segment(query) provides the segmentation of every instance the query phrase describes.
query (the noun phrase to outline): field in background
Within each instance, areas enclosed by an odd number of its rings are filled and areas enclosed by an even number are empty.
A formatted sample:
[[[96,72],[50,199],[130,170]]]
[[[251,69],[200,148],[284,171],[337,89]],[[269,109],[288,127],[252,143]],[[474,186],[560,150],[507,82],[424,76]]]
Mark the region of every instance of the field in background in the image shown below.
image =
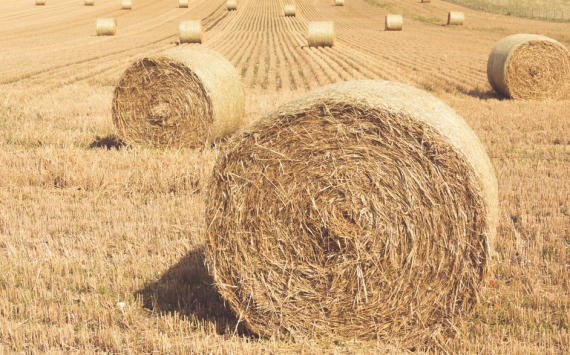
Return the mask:
[[[542,19],[552,21],[570,21],[570,3],[566,0],[443,0],[453,3],[465,6],[474,9],[508,16],[512,16],[532,18]]]
[[[204,151],[122,147],[116,141],[111,120],[112,92],[122,72],[136,58],[178,45],[178,24],[182,19],[204,18],[206,46],[220,52],[238,69],[247,92],[247,111],[243,126],[282,102],[327,83],[355,79],[378,79],[399,81],[431,92],[454,108],[471,125],[487,149],[497,172],[501,205],[498,238],[491,247],[496,251],[479,305],[459,330],[461,335],[448,344],[454,353],[510,353],[560,354],[570,349],[570,191],[567,180],[570,175],[570,101],[546,102],[502,100],[493,93],[486,79],[486,60],[494,44],[505,35],[521,32],[539,33],[570,44],[568,24],[528,20],[479,12],[438,0],[426,4],[405,0],[347,0],[344,7],[332,7],[332,0],[296,0],[298,17],[286,19],[281,13],[285,0],[242,0],[239,12],[225,12],[225,0],[195,0],[188,9],[177,9],[178,0],[137,0],[132,11],[121,11],[119,0],[96,0],[96,7],[85,7],[82,0],[49,0],[46,7],[33,6],[33,0],[1,1],[0,7],[0,352],[44,353],[49,352],[173,353],[248,354],[273,353],[379,353],[397,344],[315,341],[296,343],[285,339],[259,340],[246,332],[216,294],[201,258],[204,231],[203,210],[210,172],[223,143]],[[333,48],[306,48],[307,21],[334,20],[337,27],[337,45]],[[116,17],[120,28],[116,37],[95,37],[96,17]],[[397,10],[405,15],[403,32],[383,32],[384,15]],[[465,26],[445,27],[448,11],[465,11]]]

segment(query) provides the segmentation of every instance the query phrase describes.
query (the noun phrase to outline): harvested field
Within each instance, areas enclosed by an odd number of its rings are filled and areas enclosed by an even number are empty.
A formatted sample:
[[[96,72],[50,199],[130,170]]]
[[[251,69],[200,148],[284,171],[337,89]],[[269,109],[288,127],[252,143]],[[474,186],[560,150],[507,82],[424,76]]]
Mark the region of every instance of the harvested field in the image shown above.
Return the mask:
[[[337,7],[332,0],[296,0],[296,17],[283,16],[287,0],[241,0],[238,11],[226,11],[226,0],[190,0],[188,9],[179,9],[177,0],[136,0],[131,11],[123,11],[118,0],[97,0],[93,7],[76,0],[52,0],[39,7],[32,0],[0,1],[0,231],[0,352],[175,353],[312,353],[319,354],[395,352],[391,343],[314,340],[295,342],[286,338],[253,339],[217,294],[203,265],[205,196],[212,168],[225,143],[200,152],[184,149],[128,148],[116,136],[111,117],[112,93],[122,73],[134,61],[176,46],[180,21],[202,18],[205,46],[219,52],[235,66],[246,89],[246,116],[243,126],[282,103],[325,84],[355,79],[381,79],[401,82],[429,92],[450,105],[471,126],[487,150],[497,174],[500,205],[497,239],[491,245],[493,252],[479,301],[458,331],[458,336],[441,345],[454,353],[564,353],[570,346],[570,194],[567,181],[570,174],[570,101],[507,100],[496,94],[488,83],[486,71],[489,52],[500,39],[515,33],[534,33],[552,38],[569,47],[568,25],[487,14],[442,1],[353,0]],[[334,21],[336,29],[335,47],[307,47],[307,26],[310,21]],[[120,26],[116,36],[97,36],[93,28],[97,18],[115,18]],[[383,32],[386,14],[403,14],[405,31]],[[464,12],[466,20],[463,26],[446,26],[449,11]]]

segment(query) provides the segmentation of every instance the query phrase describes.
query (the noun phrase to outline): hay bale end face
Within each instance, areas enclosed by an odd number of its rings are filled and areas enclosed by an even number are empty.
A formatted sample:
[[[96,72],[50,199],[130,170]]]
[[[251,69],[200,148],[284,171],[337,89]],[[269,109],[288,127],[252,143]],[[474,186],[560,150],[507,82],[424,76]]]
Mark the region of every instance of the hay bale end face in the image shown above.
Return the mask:
[[[121,6],[122,4],[122,10],[132,10],[132,0],[122,0]]]
[[[385,16],[385,30],[388,31],[401,31],[403,27],[403,16],[401,15],[389,14]]]
[[[284,15],[287,17],[295,17],[296,15],[296,5],[294,4],[286,4],[288,5],[284,5]]]
[[[95,4],[95,0],[85,0],[84,5],[87,6],[94,6]]]
[[[239,3],[238,0],[228,0],[226,4],[227,10],[228,11],[234,11],[238,10]]]
[[[179,8],[188,8],[189,6],[189,1],[187,0],[179,0]]]
[[[206,147],[218,138],[226,137],[237,130],[242,120],[245,108],[244,92],[239,75],[230,62],[217,52],[200,46],[185,46],[174,48],[134,62],[123,74],[114,92],[112,108],[113,122],[121,139],[131,144],[196,148]]]
[[[345,1],[343,0],[334,0],[334,5],[337,6],[344,6]]]
[[[544,36],[528,34],[516,34],[507,37],[496,43],[489,56],[487,67],[487,74],[489,82],[496,92],[514,99],[563,99],[568,97],[570,92],[570,52],[566,46],[555,40]]]
[[[191,20],[187,21],[182,21],[179,26],[179,33],[180,43],[203,43],[204,39],[204,32],[202,22],[202,20]]]
[[[112,36],[116,35],[117,31],[117,21],[113,18],[98,18],[96,22],[96,32],[97,36]]]
[[[330,21],[324,21],[320,22],[309,22],[308,27],[308,47],[330,47],[334,46],[336,40],[336,36],[334,22]]]
[[[46,0],[36,0],[35,3],[36,6],[41,6],[46,5]]]
[[[452,11],[448,13],[448,18],[447,25],[463,25],[464,21],[464,13],[462,12],[458,12]]]
[[[249,329],[264,337],[288,333],[295,338],[320,337],[343,339],[373,339],[417,347],[448,336],[463,316],[468,314],[476,303],[489,258],[489,246],[495,234],[498,206],[497,185],[491,163],[476,135],[454,111],[432,95],[403,84],[377,81],[351,81],[326,86],[281,106],[257,120],[230,141],[225,151],[217,160],[210,186],[206,212],[207,237],[206,260],[219,292]]]

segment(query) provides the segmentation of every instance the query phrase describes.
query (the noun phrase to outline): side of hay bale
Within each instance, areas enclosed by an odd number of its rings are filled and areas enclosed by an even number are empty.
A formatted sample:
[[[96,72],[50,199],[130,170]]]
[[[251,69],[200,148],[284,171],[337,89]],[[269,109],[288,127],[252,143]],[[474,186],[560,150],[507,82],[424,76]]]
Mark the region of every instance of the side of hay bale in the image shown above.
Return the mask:
[[[85,0],[84,5],[87,6],[94,6],[95,4],[95,0]]]
[[[238,10],[239,3],[238,0],[227,0],[226,7],[227,7],[227,11],[234,11]]]
[[[427,93],[403,84],[377,81],[352,81],[325,86],[279,107],[254,122],[231,140],[214,167],[206,208],[206,262],[221,295],[250,330],[264,337],[288,334],[294,338],[371,339],[418,348],[444,342],[475,305],[486,273],[498,215],[498,191],[493,168],[483,146],[465,121],[440,100]]]
[[[189,6],[189,1],[187,0],[179,0],[179,8],[188,8]]]
[[[122,0],[122,1],[121,5],[123,10],[132,10],[132,0]]]
[[[345,1],[343,0],[334,0],[334,5],[337,6],[344,6]]]
[[[41,6],[46,5],[46,0],[36,0],[35,3],[36,6]]]
[[[432,1],[430,0],[421,0],[421,3],[429,3]]]
[[[117,23],[116,19],[112,18],[98,18],[96,22],[96,32],[97,36],[112,36],[116,35],[117,31]]]
[[[114,92],[112,109],[113,121],[121,139],[130,144],[196,148],[207,147],[215,140],[230,135],[238,129],[243,117],[245,108],[244,90],[241,83],[241,78],[231,63],[220,54],[210,49],[199,46],[179,46],[135,62],[124,72]]]
[[[336,34],[335,29],[334,22],[330,21],[316,21],[308,23],[308,47],[331,47],[335,45],[336,39]]]
[[[202,20],[189,20],[180,22],[179,29],[179,33],[180,43],[203,43],[204,39],[204,32],[202,22]]]
[[[385,30],[388,31],[401,31],[403,27],[403,15],[389,14],[385,16]]]
[[[448,13],[448,16],[447,25],[463,25],[464,21],[464,14],[465,13],[461,12],[452,11]]]
[[[489,82],[495,91],[507,97],[518,99],[543,99],[547,98],[562,99],[569,96],[570,88],[570,51],[562,44],[554,39],[539,35],[527,34],[516,34],[504,38],[495,44],[489,56],[487,67],[487,74]]]
[[[296,5],[294,4],[286,4],[288,5],[284,5],[284,15],[287,17],[295,17],[296,15]]]

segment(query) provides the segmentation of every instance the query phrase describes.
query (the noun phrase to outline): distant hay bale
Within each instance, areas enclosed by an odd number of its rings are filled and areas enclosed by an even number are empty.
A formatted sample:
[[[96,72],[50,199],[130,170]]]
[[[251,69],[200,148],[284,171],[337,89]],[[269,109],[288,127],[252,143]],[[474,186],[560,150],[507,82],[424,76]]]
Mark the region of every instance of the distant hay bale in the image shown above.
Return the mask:
[[[334,0],[334,5],[337,6],[344,6],[344,2],[346,1],[343,0]]]
[[[374,339],[413,347],[449,336],[464,316],[474,309],[487,268],[498,215],[497,183],[491,163],[475,133],[454,111],[434,96],[403,84],[377,81],[349,81],[323,87],[279,107],[257,120],[230,141],[225,151],[217,160],[206,201],[206,261],[220,294],[250,330],[264,337],[288,333],[295,338],[314,337],[369,340]]]
[[[84,5],[85,6],[94,6],[95,4],[95,0],[85,0]]]
[[[567,98],[570,90],[570,51],[561,43],[553,39],[544,36],[529,34],[515,34],[502,39],[494,46],[489,56],[487,67],[487,74],[489,82],[495,91],[507,97],[518,99],[543,99],[547,98],[558,99]]]
[[[179,27],[179,31],[180,43],[203,43],[204,39],[204,32],[202,22],[202,20],[190,20],[186,21],[181,21]]]
[[[245,106],[244,92],[239,75],[230,62],[217,52],[200,46],[185,46],[174,48],[134,62],[123,74],[115,90],[112,108],[113,121],[122,140],[131,144],[195,148],[207,146],[217,139],[225,137],[236,131],[243,117]]]
[[[112,36],[116,35],[117,29],[117,21],[113,18],[98,18],[96,22],[96,32],[97,36]]]
[[[296,5],[294,4],[286,4],[288,5],[284,5],[284,15],[287,16],[293,17],[296,16]]]
[[[227,7],[227,11],[236,11],[238,8],[239,4],[238,0],[227,0],[226,7]]]
[[[452,11],[448,13],[448,18],[447,25],[463,25],[464,21],[464,14],[465,13],[461,12]]]
[[[421,3],[429,3],[432,1],[430,0],[421,0]]]
[[[122,9],[125,10],[132,10],[132,0],[122,0]]]
[[[35,3],[35,5],[40,6],[46,5],[46,0],[36,0]]]
[[[388,31],[401,31],[403,26],[403,16],[401,15],[389,14],[385,16],[385,30]]]
[[[179,0],[179,8],[188,8],[189,6],[189,1],[187,0]]]
[[[326,47],[330,47],[334,46],[336,40],[336,36],[334,22],[330,21],[320,21],[315,22],[309,22],[308,27],[308,47],[319,47],[321,46]]]

